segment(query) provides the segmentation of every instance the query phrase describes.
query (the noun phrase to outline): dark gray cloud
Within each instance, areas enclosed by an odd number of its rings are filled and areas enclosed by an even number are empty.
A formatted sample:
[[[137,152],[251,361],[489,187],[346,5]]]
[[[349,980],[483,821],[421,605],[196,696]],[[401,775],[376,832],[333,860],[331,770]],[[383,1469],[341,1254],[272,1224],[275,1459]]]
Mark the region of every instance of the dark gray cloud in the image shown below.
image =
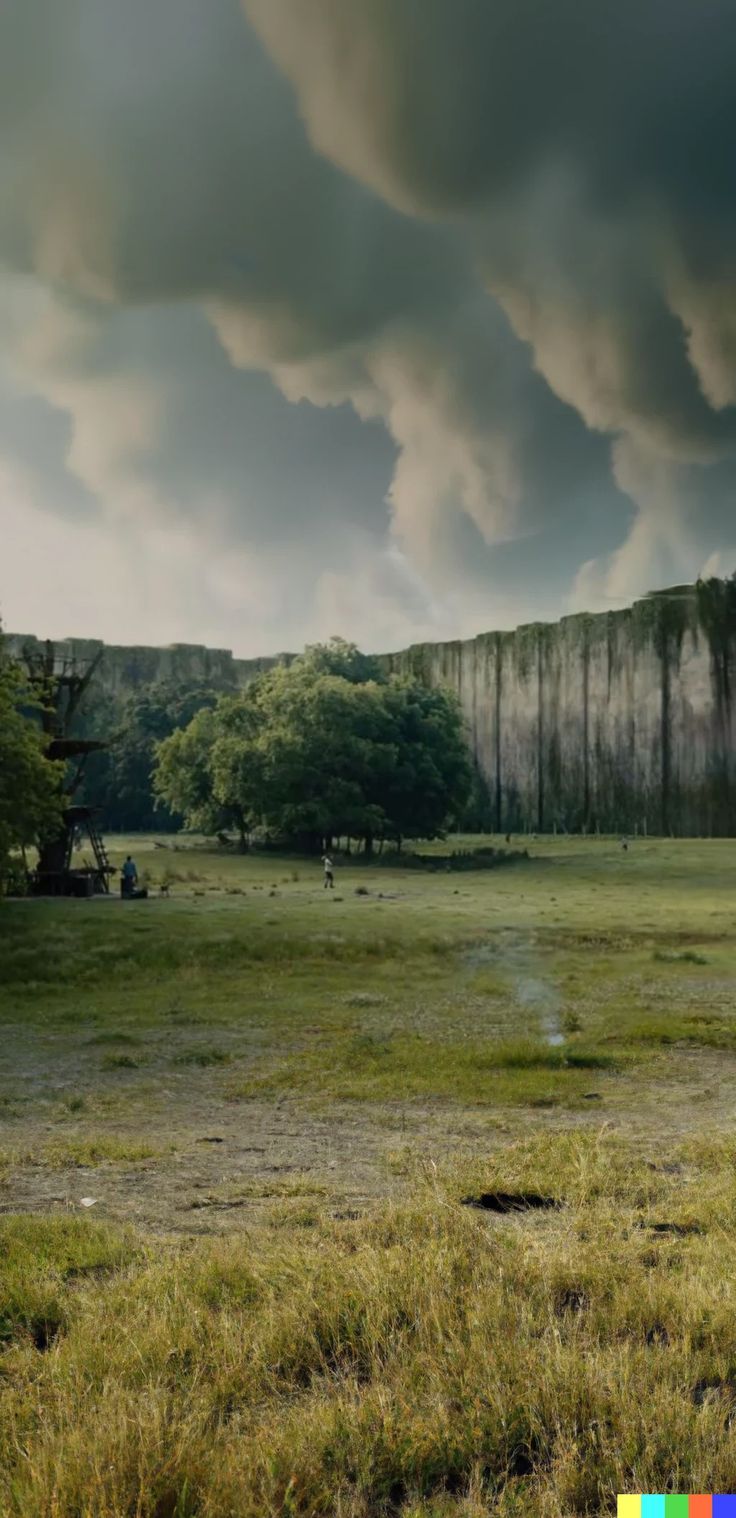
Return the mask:
[[[613,7],[570,0],[542,7],[533,0],[458,0],[319,0],[307,9],[294,0],[246,0],[247,12],[296,88],[311,140],[325,154],[396,203],[423,216],[467,217],[482,256],[484,274],[551,386],[578,408],[588,424],[609,431],[629,429],[679,455],[717,456],[735,446],[736,415],[712,410],[705,393],[731,400],[728,384],[708,385],[708,354],[698,327],[712,319],[712,283],[718,273],[724,294],[724,235],[734,250],[733,151],[736,141],[736,98],[729,79],[736,40],[732,9],[720,0],[621,0]]]
[[[173,624],[252,646],[276,647],[340,627],[370,642],[458,631],[563,610],[566,595],[615,596],[635,557],[651,577],[690,574],[732,542],[726,481],[736,447],[736,314],[731,166],[736,116],[729,75],[733,26],[725,4],[621,0],[615,8],[568,0],[309,0],[126,0],[8,0],[0,12],[0,314],[0,486],[69,520],[91,514],[110,543],[133,531],[141,553],[183,587],[161,598]],[[162,622],[141,588],[139,614],[149,629]],[[182,547],[167,568],[161,534]],[[197,555],[213,569],[196,578]]]
[[[531,0],[357,0],[316,0],[307,8],[297,0],[243,0],[248,15],[297,90],[311,136],[319,150],[413,211],[441,213],[513,195],[545,164],[575,162],[585,181],[589,206],[632,206],[642,190],[692,215],[715,210],[719,223],[731,198],[736,103],[731,86],[734,42],[732,8],[727,0],[618,0],[614,6],[565,0],[542,6]]]

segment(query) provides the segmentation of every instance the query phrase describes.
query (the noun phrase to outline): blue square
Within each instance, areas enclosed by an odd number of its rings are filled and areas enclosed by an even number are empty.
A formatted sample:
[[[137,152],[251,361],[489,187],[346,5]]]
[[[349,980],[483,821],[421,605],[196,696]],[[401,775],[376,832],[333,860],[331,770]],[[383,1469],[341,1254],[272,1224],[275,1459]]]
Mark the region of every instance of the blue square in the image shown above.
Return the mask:
[[[641,1518],[665,1518],[665,1498],[664,1494],[643,1494],[641,1500]]]
[[[736,1518],[736,1494],[713,1494],[712,1503],[712,1512],[713,1518]]]

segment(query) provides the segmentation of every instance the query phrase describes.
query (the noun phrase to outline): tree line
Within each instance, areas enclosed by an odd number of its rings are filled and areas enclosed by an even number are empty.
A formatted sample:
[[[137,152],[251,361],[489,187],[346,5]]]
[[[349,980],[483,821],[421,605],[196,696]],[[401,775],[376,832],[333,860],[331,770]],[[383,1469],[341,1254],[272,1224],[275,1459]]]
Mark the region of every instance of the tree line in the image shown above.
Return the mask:
[[[46,755],[47,740],[40,723],[37,697],[21,667],[6,654],[0,637],[0,891],[5,888],[16,870],[22,867],[24,851],[35,844],[39,838],[59,828],[63,805],[62,787],[65,767],[62,763],[50,761]]]
[[[90,755],[78,785],[65,765],[48,758],[47,704],[55,700],[46,680],[7,656],[0,636],[0,887],[23,862],[24,851],[53,834],[70,799],[99,807],[104,828],[121,831],[160,831],[184,827],[209,833],[235,829],[244,846],[256,832],[310,851],[338,838],[357,839],[368,853],[378,844],[439,835],[448,826],[483,827],[487,797],[470,760],[461,714],[451,694],[384,673],[379,663],[340,639],[309,648],[290,664],[277,666],[240,692],[169,683],[150,687],[117,704],[96,680],[91,680],[74,715],[75,736],[104,739],[110,745]]]

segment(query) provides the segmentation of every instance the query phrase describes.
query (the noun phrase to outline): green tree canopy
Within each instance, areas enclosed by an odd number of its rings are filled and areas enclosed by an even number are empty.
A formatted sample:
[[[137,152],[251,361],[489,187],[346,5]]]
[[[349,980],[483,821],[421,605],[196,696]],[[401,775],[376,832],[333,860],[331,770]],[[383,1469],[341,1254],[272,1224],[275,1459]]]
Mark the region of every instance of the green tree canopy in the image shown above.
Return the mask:
[[[380,829],[382,818],[374,778],[390,761],[391,734],[381,687],[372,681],[360,683],[335,674],[323,673],[309,656],[287,668],[281,667],[267,677],[260,697],[265,719],[260,739],[264,762],[262,800],[263,817],[269,827],[317,848],[321,839],[341,835],[368,837]]]
[[[369,849],[376,838],[396,839],[436,836],[463,805],[471,787],[472,772],[459,708],[451,694],[396,677],[385,679],[375,663],[352,646],[335,639],[328,645],[311,648],[289,665],[276,666],[237,696],[221,698],[211,714],[200,713],[186,729],[158,743],[155,790],[166,806],[183,813],[191,827],[212,826],[214,818],[234,820],[243,835],[257,825],[316,849],[323,840],[341,836],[362,838]]]
[[[63,802],[61,791],[64,765],[47,761],[44,752],[47,740],[32,713],[33,701],[26,679],[18,666],[6,656],[0,641],[0,888],[7,878],[14,850],[33,844],[41,837],[54,832],[60,823]]]
[[[239,696],[221,696],[214,706],[200,710],[187,726],[158,743],[155,754],[154,793],[156,799],[172,812],[181,815],[189,828],[210,832],[231,825],[237,826],[242,841],[261,818],[261,753],[257,742],[262,722],[257,683]]]
[[[431,838],[441,832],[449,817],[457,814],[469,796],[473,780],[472,766],[460,711],[454,698],[444,689],[429,689],[416,681],[394,678],[388,682],[384,694],[396,746],[395,763],[385,776],[386,787],[381,796],[385,833],[399,841],[403,838]]]
[[[385,679],[378,659],[362,653],[355,644],[334,636],[327,644],[308,645],[303,654],[296,662],[301,668],[305,668],[320,674],[338,676],[354,684],[362,684],[372,680],[380,684]]]
[[[167,802],[164,809],[159,804],[152,784],[157,744],[169,735],[185,730],[200,711],[214,706],[217,696],[210,689],[198,686],[183,686],[170,682],[161,682],[129,697],[111,727],[109,717],[105,736],[110,738],[110,748],[90,762],[85,778],[83,797],[100,806],[103,826],[123,831],[159,830],[178,825],[188,809]]]

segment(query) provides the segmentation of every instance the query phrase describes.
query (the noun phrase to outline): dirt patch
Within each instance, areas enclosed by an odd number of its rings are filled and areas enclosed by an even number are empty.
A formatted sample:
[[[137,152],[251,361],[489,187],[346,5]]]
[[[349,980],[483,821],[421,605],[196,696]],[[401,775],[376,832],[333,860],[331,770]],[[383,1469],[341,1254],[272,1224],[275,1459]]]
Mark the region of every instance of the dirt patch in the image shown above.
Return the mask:
[[[499,1214],[504,1214],[536,1210],[546,1210],[560,1207],[561,1202],[557,1199],[534,1192],[515,1192],[496,1191],[483,1193],[476,1197],[465,1197],[460,1204]]]

